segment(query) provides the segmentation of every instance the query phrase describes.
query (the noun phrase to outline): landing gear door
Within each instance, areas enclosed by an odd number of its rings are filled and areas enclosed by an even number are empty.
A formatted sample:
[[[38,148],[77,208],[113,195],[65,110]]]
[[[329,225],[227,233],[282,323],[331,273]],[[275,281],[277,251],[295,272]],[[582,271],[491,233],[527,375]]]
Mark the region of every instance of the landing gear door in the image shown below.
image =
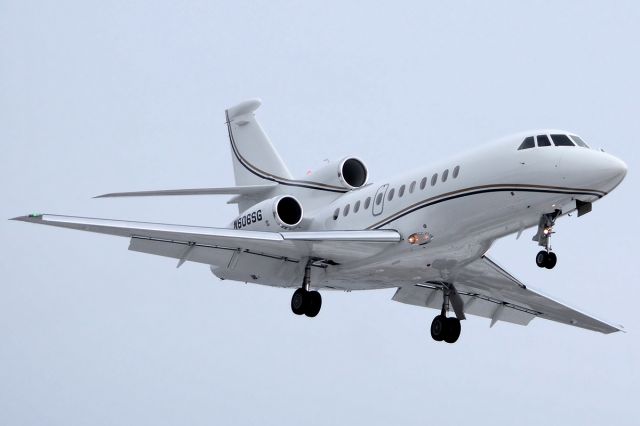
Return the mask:
[[[373,200],[372,212],[373,216],[377,216],[383,213],[385,197],[389,184],[385,184],[380,187],[377,191]]]

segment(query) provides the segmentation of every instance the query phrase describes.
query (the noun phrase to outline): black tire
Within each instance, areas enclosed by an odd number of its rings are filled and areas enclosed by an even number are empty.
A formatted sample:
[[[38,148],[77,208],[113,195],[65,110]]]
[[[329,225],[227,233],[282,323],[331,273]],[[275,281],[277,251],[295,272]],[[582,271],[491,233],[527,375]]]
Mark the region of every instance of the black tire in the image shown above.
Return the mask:
[[[546,260],[545,267],[548,269],[552,269],[556,266],[557,262],[557,257],[555,253],[551,252],[549,252]]]
[[[441,315],[438,315],[433,319],[430,330],[431,336],[435,341],[442,341],[446,335],[447,329],[447,318]]]
[[[291,300],[291,308],[294,314],[301,315],[305,313],[308,302],[309,296],[307,291],[299,287],[294,293]]]
[[[317,316],[320,311],[322,303],[322,299],[320,293],[316,291],[312,291],[307,293],[307,303],[304,314],[309,317],[313,317]]]
[[[536,255],[536,263],[538,267],[542,268],[546,267],[548,257],[548,253],[546,251],[542,250]]]
[[[461,327],[460,320],[454,317],[446,318],[446,332],[444,336],[444,341],[448,343],[455,343],[458,339],[460,335],[461,331]]]

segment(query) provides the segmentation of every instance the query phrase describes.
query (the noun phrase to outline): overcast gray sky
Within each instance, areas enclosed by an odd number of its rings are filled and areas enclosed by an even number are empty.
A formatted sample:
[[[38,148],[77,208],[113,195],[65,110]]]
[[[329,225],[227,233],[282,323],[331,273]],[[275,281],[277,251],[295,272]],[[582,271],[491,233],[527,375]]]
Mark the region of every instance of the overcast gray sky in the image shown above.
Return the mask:
[[[447,156],[512,132],[539,127],[566,128],[625,160],[630,167],[626,181],[587,216],[560,220],[554,242],[560,264],[551,272],[534,266],[535,245],[529,238],[499,240],[489,253],[522,281],[596,315],[624,325],[630,332],[607,336],[536,319],[527,328],[473,317],[464,323],[460,341],[454,345],[436,344],[427,330],[435,311],[391,302],[393,291],[325,293],[323,311],[314,319],[295,317],[289,310],[291,291],[217,280],[204,265],[189,263],[177,271],[173,260],[129,252],[124,239],[0,220],[0,425],[355,424],[637,424],[639,387],[638,180],[640,2],[394,2],[385,7],[368,2],[118,1],[0,1],[0,218],[42,212],[217,226],[229,223],[235,212],[224,197],[92,200],[91,196],[110,191],[232,185],[233,177],[224,123],[224,108],[250,97],[264,99],[258,116],[293,173],[300,175],[323,159],[355,154],[366,160],[374,182],[403,170],[406,164]]]

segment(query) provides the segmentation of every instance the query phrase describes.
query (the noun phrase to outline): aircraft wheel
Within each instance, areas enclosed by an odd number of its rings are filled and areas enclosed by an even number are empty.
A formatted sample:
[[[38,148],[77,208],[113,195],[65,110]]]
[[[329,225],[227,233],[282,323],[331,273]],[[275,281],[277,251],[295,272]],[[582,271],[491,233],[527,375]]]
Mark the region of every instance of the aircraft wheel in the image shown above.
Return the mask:
[[[307,291],[299,287],[293,294],[291,301],[291,308],[294,314],[301,315],[305,313],[308,304],[307,300],[309,299]]]
[[[307,293],[307,302],[304,314],[309,317],[315,317],[319,312],[321,308],[322,302],[321,294],[317,291],[311,291]]]
[[[537,266],[541,268],[546,267],[547,261],[549,255],[545,250],[541,250],[536,256],[536,262]]]
[[[557,257],[555,253],[551,252],[550,251],[547,255],[547,257],[546,262],[544,266],[548,269],[553,269],[555,266],[557,262]]]
[[[431,336],[435,341],[442,341],[445,337],[447,327],[447,318],[441,315],[438,315],[433,319],[430,330]]]
[[[448,343],[455,343],[458,339],[460,335],[461,331],[461,325],[459,319],[452,317],[448,317],[450,318],[446,318],[446,326],[445,330],[444,341]]]

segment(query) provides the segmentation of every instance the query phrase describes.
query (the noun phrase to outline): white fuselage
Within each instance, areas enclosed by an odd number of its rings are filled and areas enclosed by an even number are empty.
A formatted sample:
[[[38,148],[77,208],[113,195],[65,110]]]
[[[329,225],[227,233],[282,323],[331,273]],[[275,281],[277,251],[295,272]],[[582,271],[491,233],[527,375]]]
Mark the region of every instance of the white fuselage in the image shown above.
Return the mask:
[[[311,191],[293,189],[302,202],[314,206],[303,230],[338,230],[395,229],[405,238],[415,233],[426,234],[431,240],[424,245],[400,244],[364,259],[355,252],[352,261],[319,270],[314,281],[318,286],[347,290],[395,287],[404,282],[445,279],[460,266],[469,263],[484,254],[495,240],[538,224],[541,215],[560,210],[564,215],[576,209],[576,201],[593,202],[607,194],[619,184],[626,173],[626,165],[616,157],[596,150],[574,146],[552,146],[518,150],[524,134],[512,136],[442,162],[412,171],[380,183],[367,185],[327,200],[325,194],[309,200]],[[280,286],[298,286],[303,272],[298,265],[288,265],[274,271],[263,271],[261,283]],[[416,265],[424,266],[424,273],[415,275]],[[409,277],[403,273],[404,269],[415,271]],[[292,281],[283,282],[282,275],[290,276]]]

